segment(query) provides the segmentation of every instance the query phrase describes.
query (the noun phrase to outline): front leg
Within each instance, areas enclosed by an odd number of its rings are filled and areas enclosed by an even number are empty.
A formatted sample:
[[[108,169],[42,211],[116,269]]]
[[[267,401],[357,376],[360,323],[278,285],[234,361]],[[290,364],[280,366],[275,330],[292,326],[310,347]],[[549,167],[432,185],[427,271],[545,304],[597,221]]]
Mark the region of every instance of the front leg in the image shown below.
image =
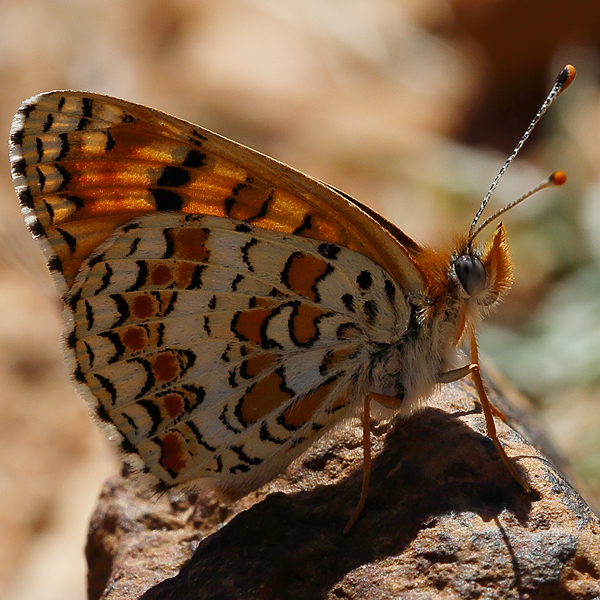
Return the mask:
[[[506,453],[497,435],[495,424],[493,418],[493,414],[497,414],[504,422],[506,420],[503,414],[495,407],[490,402],[484,387],[478,362],[478,355],[475,336],[472,332],[470,342],[470,352],[473,363],[440,374],[438,378],[439,383],[448,383],[459,380],[470,374],[473,378],[484,414],[486,423],[487,435],[493,442],[502,460],[513,477],[526,493],[530,492],[531,488],[529,484],[518,472],[513,465]]]

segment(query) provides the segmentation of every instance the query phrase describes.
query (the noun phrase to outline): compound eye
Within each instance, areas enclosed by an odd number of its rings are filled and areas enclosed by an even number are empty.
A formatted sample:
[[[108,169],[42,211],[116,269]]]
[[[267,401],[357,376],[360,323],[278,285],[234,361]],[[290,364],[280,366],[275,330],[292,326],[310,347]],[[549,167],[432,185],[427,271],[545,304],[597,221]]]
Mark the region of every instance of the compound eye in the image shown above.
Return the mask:
[[[485,288],[486,282],[486,273],[485,268],[482,262],[478,257],[471,255],[463,255],[456,259],[454,266],[455,272],[465,292],[470,296],[480,293]]]

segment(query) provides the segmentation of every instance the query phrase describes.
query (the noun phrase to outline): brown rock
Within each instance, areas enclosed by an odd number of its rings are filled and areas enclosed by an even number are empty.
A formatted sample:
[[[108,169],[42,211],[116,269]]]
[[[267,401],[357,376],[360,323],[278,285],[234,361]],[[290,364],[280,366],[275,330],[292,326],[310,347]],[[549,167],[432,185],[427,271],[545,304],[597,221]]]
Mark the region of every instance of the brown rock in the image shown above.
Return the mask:
[[[560,463],[513,392],[494,389],[491,398],[520,433],[498,421],[499,437],[535,490],[525,496],[504,467],[485,431],[483,416],[470,382],[463,381],[444,387],[431,406],[411,416],[375,426],[372,437],[375,453],[369,498],[365,510],[349,535],[341,533],[359,498],[362,457],[360,425],[349,425],[314,445],[281,476],[254,493],[226,507],[210,491],[174,500],[165,496],[154,499],[130,472],[107,483],[92,521],[87,549],[90,598],[162,600],[203,599],[312,599],[449,598],[600,599],[600,520],[555,466]],[[545,447],[546,457],[533,447]]]

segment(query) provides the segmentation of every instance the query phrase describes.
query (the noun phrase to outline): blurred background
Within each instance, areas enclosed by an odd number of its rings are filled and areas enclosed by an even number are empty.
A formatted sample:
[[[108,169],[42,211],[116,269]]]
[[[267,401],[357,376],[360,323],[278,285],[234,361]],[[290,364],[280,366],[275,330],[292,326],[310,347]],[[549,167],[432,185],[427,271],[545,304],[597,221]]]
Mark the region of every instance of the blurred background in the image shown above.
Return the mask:
[[[432,244],[468,227],[487,188],[540,105],[561,67],[570,61],[579,71],[573,87],[552,107],[501,184],[491,204],[498,209],[559,168],[568,172],[568,185],[539,195],[504,217],[514,255],[516,284],[506,303],[484,325],[479,344],[501,370],[537,407],[540,418],[597,499],[600,495],[600,12],[594,0],[222,0],[0,0],[0,130],[7,141],[12,116],[25,98],[50,89],[73,88],[118,96],[175,114],[258,149],[343,190],[379,211],[418,241]],[[61,309],[41,253],[24,227],[10,179],[7,151],[0,177],[0,596],[9,600],[83,600],[85,593],[84,547],[87,524],[102,481],[118,469],[118,463],[69,382],[60,353]]]

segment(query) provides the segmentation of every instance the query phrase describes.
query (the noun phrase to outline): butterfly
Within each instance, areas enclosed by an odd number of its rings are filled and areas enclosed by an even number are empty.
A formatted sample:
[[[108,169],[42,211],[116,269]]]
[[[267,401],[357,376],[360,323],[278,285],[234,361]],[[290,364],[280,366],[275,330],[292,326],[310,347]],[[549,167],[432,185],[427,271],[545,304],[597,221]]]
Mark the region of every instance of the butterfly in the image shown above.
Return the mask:
[[[496,435],[491,407],[479,374],[475,331],[482,318],[501,301],[511,286],[511,261],[504,227],[500,223],[488,242],[479,247],[474,240],[482,228],[522,197],[475,228],[502,171],[490,189],[467,235],[458,236],[455,246],[435,249],[422,246],[376,212],[342,192],[262,154],[195,125],[146,107],[87,92],[53,91],[25,100],[11,124],[10,151],[13,178],[27,226],[42,248],[64,304],[64,349],[74,380],[102,428],[135,467],[153,477],[157,490],[205,483],[237,495],[250,492],[276,475],[325,432],[363,407],[365,460],[362,496],[351,522],[355,521],[366,499],[370,467],[369,418],[371,401],[408,413],[439,384],[473,375],[491,436],[507,468],[526,489],[528,484],[511,463]],[[564,67],[537,118],[576,75],[573,66]],[[557,171],[542,187],[563,183],[565,175]],[[471,361],[466,363],[461,346],[470,342]],[[513,158],[535,124],[535,119],[503,170]]]

